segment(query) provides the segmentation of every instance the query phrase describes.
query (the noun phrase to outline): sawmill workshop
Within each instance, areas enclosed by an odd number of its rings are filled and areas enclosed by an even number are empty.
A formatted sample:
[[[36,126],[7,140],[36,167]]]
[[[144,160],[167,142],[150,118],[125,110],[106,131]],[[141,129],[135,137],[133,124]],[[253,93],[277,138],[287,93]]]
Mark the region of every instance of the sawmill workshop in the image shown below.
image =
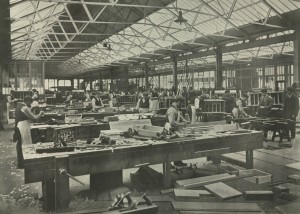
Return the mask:
[[[30,214],[51,213],[76,214],[300,214],[300,0],[0,0],[0,214]]]

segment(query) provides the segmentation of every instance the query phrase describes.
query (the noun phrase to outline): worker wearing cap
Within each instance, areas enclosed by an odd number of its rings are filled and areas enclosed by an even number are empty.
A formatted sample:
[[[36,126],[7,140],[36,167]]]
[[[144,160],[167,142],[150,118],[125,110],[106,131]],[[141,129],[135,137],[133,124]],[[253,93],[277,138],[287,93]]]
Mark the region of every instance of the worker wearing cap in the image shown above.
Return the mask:
[[[172,104],[167,111],[166,116],[167,114],[167,120],[171,128],[178,130],[180,126],[185,126],[186,122],[187,122],[180,114],[180,108],[182,104],[183,101],[184,103],[184,98],[181,96],[177,96],[174,100]],[[181,162],[183,161],[175,161],[174,164],[176,166],[185,166],[188,164]],[[164,127],[167,127],[167,123],[166,126]]]
[[[30,120],[35,120],[39,118],[45,114],[41,110],[38,115],[34,115],[31,110],[31,105],[33,101],[32,97],[30,96],[25,96],[24,101],[23,103],[18,103],[18,105],[16,109],[15,130],[15,137],[17,141],[17,145],[16,145],[18,161],[18,167],[21,168],[23,163],[22,144],[26,144],[28,145],[32,144],[32,140],[30,128]]]
[[[138,100],[136,108],[138,109],[140,113],[148,113],[149,111],[150,104],[149,97],[149,96],[147,92],[144,92],[143,95],[143,97],[142,97]]]
[[[250,116],[245,112],[244,107],[246,107],[246,103],[248,98],[248,94],[242,94],[241,98],[237,99],[235,103],[235,105],[232,111],[232,112],[234,119],[243,118]]]
[[[262,95],[260,99],[259,100],[259,108],[257,114],[257,116],[264,117],[268,117],[270,113],[271,107],[272,107],[274,102],[272,97],[271,96],[267,94],[267,89],[262,89],[261,91]]]
[[[296,123],[295,125],[296,118],[299,112],[299,101],[298,97],[294,94],[294,90],[292,87],[288,87],[287,90],[287,94],[284,100],[284,104],[283,113],[285,118],[291,121],[289,123],[289,128],[291,133],[291,137],[292,141],[294,141],[296,133]]]

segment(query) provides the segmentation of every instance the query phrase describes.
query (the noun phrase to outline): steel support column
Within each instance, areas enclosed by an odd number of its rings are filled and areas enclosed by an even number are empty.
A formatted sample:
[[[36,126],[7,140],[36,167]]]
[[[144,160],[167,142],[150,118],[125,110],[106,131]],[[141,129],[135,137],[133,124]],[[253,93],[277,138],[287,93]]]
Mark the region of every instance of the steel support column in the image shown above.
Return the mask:
[[[173,61],[173,84],[175,92],[177,93],[178,88],[178,84],[177,73],[178,73],[177,60],[176,56],[174,56],[172,57]]]
[[[125,66],[124,69],[124,90],[127,91],[129,87],[128,88],[129,84],[129,70],[127,66]]]
[[[222,89],[223,76],[222,73],[222,55],[221,48],[218,47],[216,50],[216,63],[215,80],[215,88],[220,90],[221,89]]]
[[[144,67],[145,81],[145,90],[148,90],[149,88],[149,68],[147,63],[146,62]]]
[[[293,68],[294,74],[294,82],[297,82],[299,88],[300,78],[300,23],[297,23],[295,27],[295,31],[294,46],[294,64]]]

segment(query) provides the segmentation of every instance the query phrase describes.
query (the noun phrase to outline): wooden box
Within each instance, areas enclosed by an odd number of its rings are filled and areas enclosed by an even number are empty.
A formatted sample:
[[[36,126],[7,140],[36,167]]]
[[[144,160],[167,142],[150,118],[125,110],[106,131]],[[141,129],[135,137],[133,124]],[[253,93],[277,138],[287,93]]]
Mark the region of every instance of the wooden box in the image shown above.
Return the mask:
[[[270,182],[274,179],[273,178],[271,174],[255,169],[249,169],[247,170],[242,170],[238,171],[237,175],[240,176],[244,176],[249,174],[249,173],[254,175],[253,177],[243,178],[246,180],[252,183],[259,184]]]
[[[141,126],[138,130],[138,135],[141,136],[152,137],[156,137],[163,131],[163,127],[148,125],[145,125]]]

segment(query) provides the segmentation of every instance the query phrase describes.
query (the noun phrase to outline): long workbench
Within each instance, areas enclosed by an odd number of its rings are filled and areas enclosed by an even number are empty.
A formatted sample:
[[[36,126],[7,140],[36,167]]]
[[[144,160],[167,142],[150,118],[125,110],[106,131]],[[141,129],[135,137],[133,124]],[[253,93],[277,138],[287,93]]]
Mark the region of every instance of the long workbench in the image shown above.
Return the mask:
[[[53,209],[58,210],[68,208],[70,199],[69,196],[69,178],[60,174],[60,169],[66,169],[70,175],[75,176],[90,174],[90,189],[122,183],[122,169],[133,168],[145,164],[156,164],[163,163],[163,182],[165,187],[171,187],[171,161],[184,160],[202,157],[217,157],[222,154],[241,151],[246,151],[246,162],[247,168],[253,168],[253,150],[258,149],[263,147],[263,137],[262,132],[254,131],[247,133],[227,134],[223,133],[215,134],[204,134],[191,140],[177,141],[169,142],[163,141],[139,142],[135,144],[122,145],[113,149],[108,148],[93,150],[87,150],[61,153],[41,154],[36,154],[34,150],[34,144],[24,149],[24,153],[25,183],[42,182],[44,196],[46,203],[46,209]]]

